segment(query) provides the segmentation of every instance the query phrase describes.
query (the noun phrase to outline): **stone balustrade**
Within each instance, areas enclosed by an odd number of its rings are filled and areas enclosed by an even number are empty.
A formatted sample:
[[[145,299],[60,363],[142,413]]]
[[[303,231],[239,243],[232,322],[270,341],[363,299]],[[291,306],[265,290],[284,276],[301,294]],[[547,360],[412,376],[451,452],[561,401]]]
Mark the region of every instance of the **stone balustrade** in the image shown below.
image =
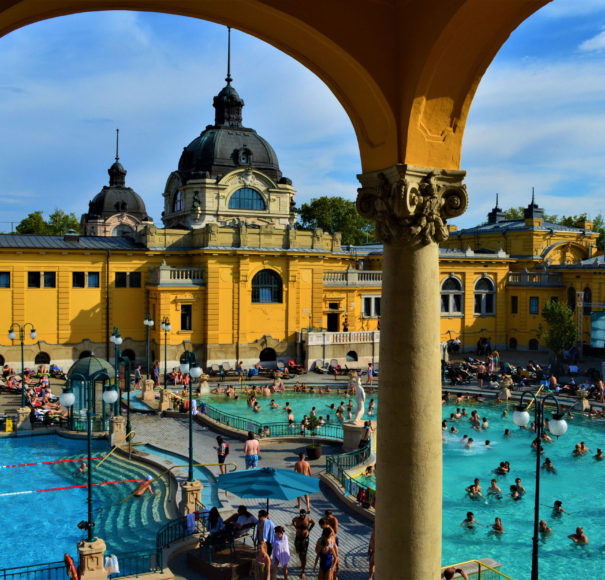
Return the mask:
[[[323,278],[324,286],[332,287],[353,286],[359,286],[382,287],[382,271],[360,270],[349,269],[342,271],[331,271],[325,272]]]

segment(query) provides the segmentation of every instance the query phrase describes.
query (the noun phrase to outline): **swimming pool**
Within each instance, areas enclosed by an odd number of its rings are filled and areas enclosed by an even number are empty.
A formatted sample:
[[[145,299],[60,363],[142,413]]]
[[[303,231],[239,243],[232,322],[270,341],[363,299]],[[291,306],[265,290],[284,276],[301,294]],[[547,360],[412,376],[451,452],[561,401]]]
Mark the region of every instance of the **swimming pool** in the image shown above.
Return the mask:
[[[460,432],[455,435],[447,434],[444,445],[442,561],[444,565],[484,557],[490,557],[503,563],[501,571],[516,579],[530,578],[535,490],[535,453],[531,447],[534,433],[517,427],[512,420],[513,407],[464,402],[468,413],[477,408],[481,418],[487,417],[489,426],[487,430],[477,431],[471,428],[468,418],[448,423],[448,427],[455,426]],[[540,516],[552,529],[552,537],[540,542],[540,577],[558,580],[570,580],[580,574],[588,579],[600,577],[605,560],[604,542],[601,538],[605,527],[605,461],[595,461],[592,455],[605,445],[605,421],[588,419],[578,416],[568,421],[569,431],[558,440],[553,437],[553,443],[546,443],[543,458],[549,457],[557,470],[555,474],[541,471],[540,501],[545,506],[552,506],[555,500],[562,500],[564,508],[572,515],[553,519],[551,508],[541,507]],[[485,495],[491,479],[496,478],[504,495],[503,499],[470,500],[463,490],[479,477]],[[518,476],[527,492],[521,501],[513,501],[507,493]],[[566,537],[581,525],[590,542],[585,546],[575,545]],[[468,511],[473,511],[476,520],[482,524],[473,530],[466,530],[459,526]],[[591,451],[587,456],[576,458],[571,455],[575,443],[585,441]],[[497,537],[487,534],[496,517],[501,517],[505,532]],[[510,473],[505,476],[495,476],[492,471],[504,460],[511,463]],[[459,440],[465,434],[475,440],[470,450],[465,449]],[[460,405],[445,405],[442,416],[447,419]],[[504,429],[510,429],[511,438],[504,438]],[[502,409],[507,409],[509,417],[502,417]],[[372,482],[361,475],[362,482]]]
[[[343,387],[338,393],[335,387],[331,387],[331,392],[323,394],[301,393],[290,392],[284,393],[273,393],[270,397],[256,396],[261,410],[257,414],[247,404],[246,395],[238,391],[240,398],[236,401],[223,395],[207,394],[198,399],[199,403],[204,402],[223,412],[269,425],[273,423],[287,423],[287,414],[284,410],[285,403],[289,401],[296,422],[299,424],[305,414],[310,415],[311,410],[315,406],[317,417],[323,416],[324,420],[334,423],[340,423],[334,412],[342,402],[346,408],[350,400],[353,406],[353,414],[356,405],[355,398],[346,396]],[[367,393],[366,398],[364,419],[376,419],[378,404],[378,398],[377,393]],[[371,399],[375,404],[373,415],[368,415],[369,406]],[[272,399],[281,407],[273,409],[269,406]],[[345,420],[347,415],[345,410]]]
[[[87,534],[76,527],[79,522],[87,519],[87,477],[77,474],[77,468],[87,453],[86,441],[68,439],[53,435],[30,437],[0,439],[0,503],[4,531],[0,536],[0,568],[62,560],[64,552],[76,556],[76,544]],[[156,532],[167,520],[164,504],[166,496],[166,485],[162,482],[153,485],[156,495],[147,494],[142,500],[130,500],[120,503],[133,489],[136,483],[128,482],[93,487],[93,516],[96,524],[95,535],[104,539],[110,553],[128,552],[154,546]],[[130,462],[113,455],[93,475],[93,483],[121,481],[142,478],[150,471],[148,467]],[[103,457],[110,449],[106,441],[92,440],[93,457]]]

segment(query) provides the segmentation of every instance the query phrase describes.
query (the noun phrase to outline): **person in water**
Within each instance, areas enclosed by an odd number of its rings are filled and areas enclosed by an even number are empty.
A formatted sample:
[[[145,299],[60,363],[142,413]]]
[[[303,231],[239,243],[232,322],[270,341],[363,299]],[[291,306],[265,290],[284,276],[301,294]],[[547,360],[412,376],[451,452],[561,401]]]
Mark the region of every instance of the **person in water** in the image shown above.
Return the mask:
[[[552,529],[548,526],[546,521],[542,519],[539,523],[539,533],[544,537],[552,534]]]
[[[588,539],[586,535],[585,536],[584,531],[582,527],[577,527],[575,533],[568,536],[574,543],[579,544],[588,544]]]
[[[482,525],[477,521],[475,520],[473,512],[467,512],[467,517],[462,521],[460,525],[464,528],[467,529],[474,529],[476,525]]]
[[[491,484],[487,491],[488,495],[491,496],[495,497],[497,499],[502,499],[502,493],[501,488],[498,487],[496,479],[492,479]]]
[[[549,458],[547,457],[544,462],[541,468],[549,472],[554,473],[556,472],[556,469]]]
[[[494,524],[492,524],[490,532],[494,534],[501,534],[504,532],[504,528],[501,521],[501,518],[497,517],[496,516]]]
[[[133,497],[142,497],[148,491],[151,495],[155,495],[151,487],[152,475],[147,475],[144,481],[140,482],[133,493]]]

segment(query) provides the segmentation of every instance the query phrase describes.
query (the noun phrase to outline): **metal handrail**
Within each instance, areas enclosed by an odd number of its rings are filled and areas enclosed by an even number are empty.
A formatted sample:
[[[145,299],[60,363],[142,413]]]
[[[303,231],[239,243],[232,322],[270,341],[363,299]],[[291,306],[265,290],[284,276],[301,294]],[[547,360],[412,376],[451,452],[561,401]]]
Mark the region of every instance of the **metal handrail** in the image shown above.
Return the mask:
[[[102,458],[100,462],[95,466],[95,469],[98,469],[103,462],[107,459],[119,448],[121,444],[128,440],[131,435],[135,435],[136,431],[135,430],[131,430],[131,432],[126,435],[119,443],[114,446],[106,456]]]
[[[3,580],[10,580],[14,579],[27,580],[31,578],[33,580],[63,580],[68,578],[64,561],[44,563],[0,569],[0,578]]]
[[[162,472],[157,476],[150,481],[149,484],[150,485],[160,479],[165,475],[171,471],[176,468],[185,467],[189,467],[189,463],[181,465],[174,465]],[[216,463],[203,463],[205,464],[195,463],[192,465],[195,467],[204,467],[226,465],[230,465],[234,467],[231,471],[237,471],[237,464],[233,462],[227,462],[222,464]],[[133,492],[120,501],[118,505],[130,498],[136,493],[136,488]]]
[[[484,567],[488,571],[494,572],[496,574],[508,580],[515,580],[509,576],[505,574],[477,559],[471,560],[442,567],[441,569],[442,571],[450,567],[459,568],[464,565],[474,563],[478,565],[478,575],[477,580],[481,580],[481,568]]]

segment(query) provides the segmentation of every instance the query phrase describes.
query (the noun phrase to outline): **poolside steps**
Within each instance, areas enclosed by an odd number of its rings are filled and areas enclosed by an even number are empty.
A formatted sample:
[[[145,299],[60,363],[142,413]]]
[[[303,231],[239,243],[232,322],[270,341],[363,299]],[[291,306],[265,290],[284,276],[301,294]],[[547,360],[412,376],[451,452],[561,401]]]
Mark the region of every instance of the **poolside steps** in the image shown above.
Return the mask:
[[[160,527],[170,519],[167,502],[169,490],[167,480],[163,478],[153,483],[154,495],[146,494],[141,498],[130,498],[121,503],[135,488],[136,483],[121,483],[94,487],[94,503],[95,535],[104,539],[107,545],[108,551],[119,553],[140,550],[142,546],[149,548],[155,547],[155,536]],[[157,476],[161,472],[148,465],[129,461],[125,458],[113,455],[97,469],[93,471],[93,483],[134,479],[142,479],[148,475]],[[76,464],[72,463],[60,463],[52,467],[74,485],[87,484],[87,478],[78,474]],[[82,506],[83,520],[86,513],[86,507]],[[73,457],[81,457],[80,453]]]

